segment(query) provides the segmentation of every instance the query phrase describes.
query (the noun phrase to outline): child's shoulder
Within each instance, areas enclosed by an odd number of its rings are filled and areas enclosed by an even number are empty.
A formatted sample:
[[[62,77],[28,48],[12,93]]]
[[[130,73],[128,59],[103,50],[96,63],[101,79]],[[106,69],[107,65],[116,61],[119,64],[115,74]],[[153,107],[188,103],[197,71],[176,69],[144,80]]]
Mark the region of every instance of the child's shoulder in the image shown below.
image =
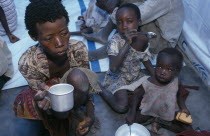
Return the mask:
[[[111,38],[110,40],[124,40],[119,33],[115,33]]]

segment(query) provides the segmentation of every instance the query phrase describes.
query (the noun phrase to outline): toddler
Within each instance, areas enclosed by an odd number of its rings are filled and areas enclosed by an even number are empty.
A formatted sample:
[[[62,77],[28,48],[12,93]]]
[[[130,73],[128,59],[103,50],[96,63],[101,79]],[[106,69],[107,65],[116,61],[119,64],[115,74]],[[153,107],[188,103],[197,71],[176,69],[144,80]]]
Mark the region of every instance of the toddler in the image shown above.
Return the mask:
[[[159,127],[163,127],[175,132],[179,132],[183,131],[187,129],[192,129],[189,125],[173,120],[175,119],[175,114],[179,109],[188,115],[191,115],[185,104],[183,98],[181,94],[181,90],[180,88],[181,84],[177,76],[180,72],[182,67],[183,60],[183,56],[177,49],[173,48],[166,48],[159,52],[157,58],[157,62],[154,75],[152,76],[146,76],[142,78],[143,82],[135,89],[134,94],[132,100],[130,109],[126,118],[127,124],[131,124],[134,122],[143,123],[151,121],[152,125],[152,132],[157,134]],[[139,105],[140,102],[140,107]]]

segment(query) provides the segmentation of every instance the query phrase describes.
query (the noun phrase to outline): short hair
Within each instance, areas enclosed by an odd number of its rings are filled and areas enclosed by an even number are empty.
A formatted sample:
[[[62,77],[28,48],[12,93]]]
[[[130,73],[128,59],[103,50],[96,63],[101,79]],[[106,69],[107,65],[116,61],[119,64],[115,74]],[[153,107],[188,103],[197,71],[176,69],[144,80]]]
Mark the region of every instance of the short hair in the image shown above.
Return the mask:
[[[26,28],[29,32],[29,34],[33,37],[37,37],[38,33],[37,32],[36,24],[42,24],[46,22],[54,22],[58,19],[62,18],[63,16],[66,20],[67,24],[69,23],[69,19],[67,11],[66,11],[64,6],[62,5],[60,1],[56,0],[31,0],[31,3],[26,7],[25,18],[25,22]]]
[[[141,13],[139,8],[137,8],[139,7],[134,4],[130,3],[127,3],[122,5],[118,8],[117,12],[118,11],[123,8],[128,8],[134,11],[137,17],[137,19],[141,19]],[[116,15],[117,15],[117,14],[116,13]]]
[[[172,57],[175,62],[174,62],[176,66],[176,68],[179,72],[180,71],[183,65],[183,56],[181,52],[174,48],[166,48],[162,50],[158,53],[157,60],[157,61],[161,58],[159,57],[163,55],[167,55],[171,57]]]

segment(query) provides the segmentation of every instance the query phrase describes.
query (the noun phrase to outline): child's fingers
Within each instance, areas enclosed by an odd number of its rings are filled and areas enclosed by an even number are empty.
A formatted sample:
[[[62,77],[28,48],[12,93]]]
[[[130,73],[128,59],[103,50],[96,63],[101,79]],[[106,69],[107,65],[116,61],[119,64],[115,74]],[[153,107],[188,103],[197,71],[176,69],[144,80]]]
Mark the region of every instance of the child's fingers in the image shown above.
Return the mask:
[[[47,100],[45,100],[45,104],[44,105],[43,110],[48,110],[50,107],[50,102]]]
[[[46,95],[46,92],[42,91],[39,91],[35,94],[34,99],[35,101],[39,101],[43,100]]]
[[[137,33],[137,29],[130,29],[126,32],[129,33]]]
[[[138,37],[138,34],[136,33],[132,33],[128,35],[128,39],[131,39],[135,37]]]
[[[84,128],[79,130],[80,135],[83,135],[89,131],[89,127]]]

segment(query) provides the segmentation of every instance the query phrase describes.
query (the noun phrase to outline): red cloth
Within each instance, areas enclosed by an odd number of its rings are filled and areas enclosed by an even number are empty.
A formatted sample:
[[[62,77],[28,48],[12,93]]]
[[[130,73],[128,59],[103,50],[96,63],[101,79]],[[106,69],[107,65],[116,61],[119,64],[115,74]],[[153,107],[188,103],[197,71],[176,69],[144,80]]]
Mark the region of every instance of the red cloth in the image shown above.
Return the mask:
[[[199,131],[191,130],[187,130],[185,131],[184,131],[176,135],[177,136],[210,136],[210,132],[206,131]]]
[[[28,87],[26,88],[24,88],[22,92],[17,96],[14,102],[13,108],[13,112],[14,110],[16,116],[22,118],[28,119],[41,120],[41,116],[39,108],[37,106],[36,102],[34,101],[34,97],[37,92],[33,90]],[[49,86],[51,86],[59,82],[59,80],[55,78],[53,79],[52,79],[46,84]]]

